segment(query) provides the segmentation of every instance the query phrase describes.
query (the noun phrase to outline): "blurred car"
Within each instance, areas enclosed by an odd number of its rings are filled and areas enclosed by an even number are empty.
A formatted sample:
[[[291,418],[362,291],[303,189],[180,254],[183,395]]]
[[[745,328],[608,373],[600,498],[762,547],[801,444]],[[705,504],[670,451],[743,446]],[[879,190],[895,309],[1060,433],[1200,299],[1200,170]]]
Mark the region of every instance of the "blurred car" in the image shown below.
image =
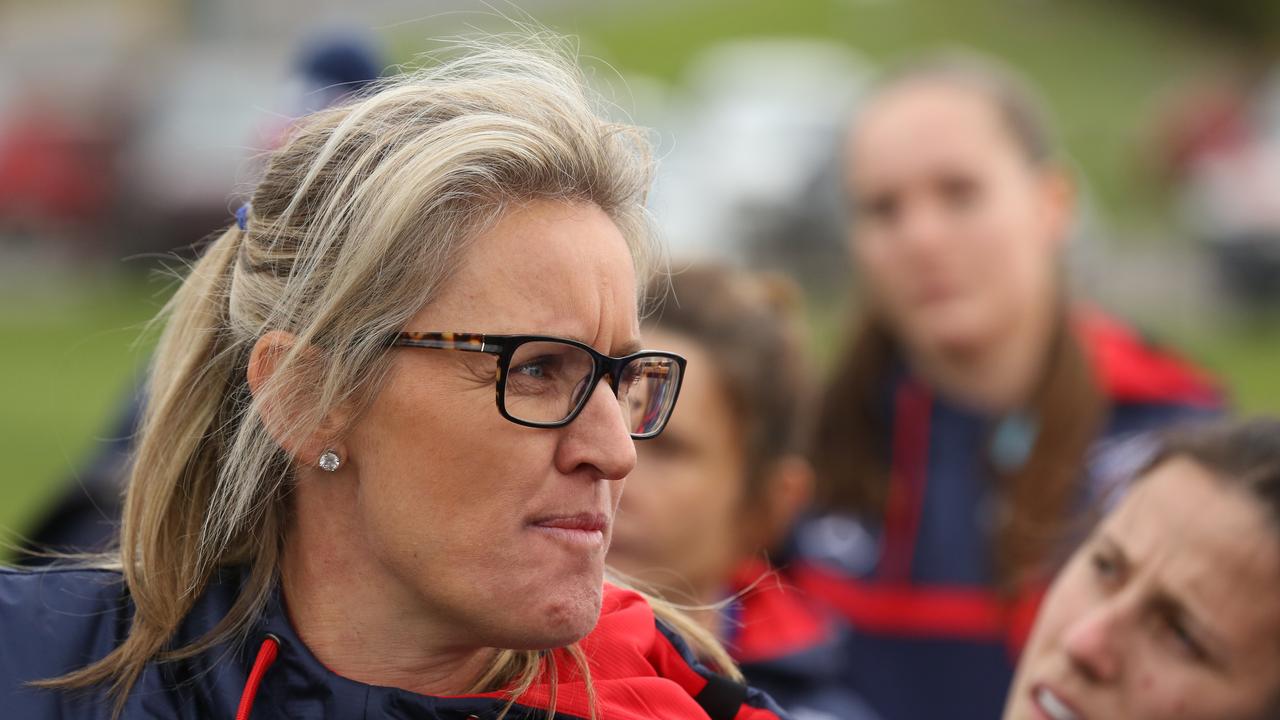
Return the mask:
[[[846,275],[837,174],[841,133],[858,94],[872,72],[870,64],[842,44],[806,40],[750,40],[717,45],[694,61],[666,123],[677,140],[659,166],[652,204],[675,256],[692,259],[709,257],[788,270],[807,279],[830,280],[832,271]]]
[[[125,171],[129,207],[127,252],[165,251],[197,242],[202,236],[229,222],[228,196],[251,185],[253,168],[250,159],[266,147],[264,129],[279,121],[274,109],[278,107],[284,73],[262,72],[263,67],[279,67],[281,63],[230,48],[204,48],[184,53],[151,95],[151,105],[140,113],[141,118]]]

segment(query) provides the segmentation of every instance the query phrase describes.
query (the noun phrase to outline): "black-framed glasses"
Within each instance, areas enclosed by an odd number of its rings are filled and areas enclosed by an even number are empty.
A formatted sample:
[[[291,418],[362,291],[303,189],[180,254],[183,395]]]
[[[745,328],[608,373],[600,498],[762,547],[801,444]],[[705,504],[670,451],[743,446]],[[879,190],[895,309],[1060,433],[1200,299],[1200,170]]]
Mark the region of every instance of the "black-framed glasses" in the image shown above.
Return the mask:
[[[669,420],[678,396],[686,363],[684,358],[673,353],[647,350],[621,357],[608,356],[583,343],[569,339],[535,335],[492,335],[450,332],[400,332],[393,337],[391,346],[481,352],[497,356],[496,396],[498,408],[503,417],[520,425],[543,428],[558,428],[571,423],[582,411],[600,380],[606,377],[620,404],[632,439],[645,439],[657,436]]]

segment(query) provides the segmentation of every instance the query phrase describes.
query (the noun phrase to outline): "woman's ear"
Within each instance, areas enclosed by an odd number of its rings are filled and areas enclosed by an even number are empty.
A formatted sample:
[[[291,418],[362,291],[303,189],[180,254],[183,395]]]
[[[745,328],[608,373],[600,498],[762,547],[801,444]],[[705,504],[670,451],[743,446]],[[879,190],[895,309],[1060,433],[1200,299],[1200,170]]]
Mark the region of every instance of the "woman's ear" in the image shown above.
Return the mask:
[[[1072,227],[1076,220],[1077,200],[1076,185],[1065,168],[1054,167],[1043,171],[1040,180],[1040,191],[1046,214],[1046,221],[1049,226],[1049,235],[1060,252],[1071,237]]]
[[[756,507],[760,533],[757,537],[757,547],[751,551],[757,553],[761,549],[772,551],[783,542],[796,519],[812,502],[815,478],[811,464],[804,457],[797,455],[788,455],[774,462],[767,470]]]
[[[332,449],[343,460],[348,455],[337,435],[347,418],[341,409],[333,409],[313,428],[300,427],[298,420],[306,417],[315,409],[305,406],[312,398],[307,397],[308,389],[316,387],[316,378],[309,377],[316,364],[307,361],[314,349],[302,348],[295,354],[296,337],[292,334],[281,330],[272,330],[260,337],[252,348],[247,369],[247,380],[250,391],[258,405],[263,424],[276,442],[300,466],[315,466],[323,453]],[[293,354],[292,362],[285,362]]]

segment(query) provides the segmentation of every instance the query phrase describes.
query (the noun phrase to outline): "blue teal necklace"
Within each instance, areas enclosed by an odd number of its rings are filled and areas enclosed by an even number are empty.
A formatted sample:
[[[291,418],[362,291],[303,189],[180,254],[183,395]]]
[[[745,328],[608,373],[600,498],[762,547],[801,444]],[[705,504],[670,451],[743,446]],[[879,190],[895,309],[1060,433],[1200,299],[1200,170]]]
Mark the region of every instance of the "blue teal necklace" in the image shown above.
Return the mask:
[[[1002,474],[1008,474],[1022,468],[1029,460],[1039,432],[1039,422],[1035,416],[1027,412],[1016,412],[1005,416],[996,422],[989,442],[988,453],[994,468]]]

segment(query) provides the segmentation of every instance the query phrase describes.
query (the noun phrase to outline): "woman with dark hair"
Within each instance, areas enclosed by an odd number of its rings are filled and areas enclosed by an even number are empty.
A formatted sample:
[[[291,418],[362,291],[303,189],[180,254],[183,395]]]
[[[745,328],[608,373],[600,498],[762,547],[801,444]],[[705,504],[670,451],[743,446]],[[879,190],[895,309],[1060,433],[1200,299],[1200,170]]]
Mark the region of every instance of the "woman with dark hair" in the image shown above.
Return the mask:
[[[872,717],[864,703],[845,687],[841,623],[794,588],[783,569],[771,568],[769,561],[812,496],[812,469],[803,454],[812,389],[798,287],[782,277],[705,265],[692,267],[655,283],[649,295],[666,299],[642,327],[648,340],[690,359],[681,390],[681,409],[660,437],[637,447],[637,463],[620,506],[608,560],[611,566],[661,592],[666,599],[695,606],[694,617],[725,644],[751,684],[770,693],[785,709],[812,720],[860,720]]]
[[[851,248],[860,278],[863,312],[822,399],[814,451],[819,511],[795,536],[806,588],[841,612],[857,631],[851,646],[857,688],[888,718],[996,717],[1045,578],[1068,544],[1071,520],[1090,494],[1087,457],[1098,439],[1133,433],[1216,411],[1222,402],[1211,381],[1195,368],[1147,344],[1122,324],[1069,300],[1061,262],[1073,214],[1073,190],[1036,101],[1014,76],[998,66],[966,56],[930,59],[889,74],[870,96],[849,133],[845,158]]]
[[[1131,489],[1068,562],[1046,597],[1023,656],[1004,716],[1005,720],[1089,720],[1107,718],[1134,720],[1275,720],[1280,711],[1280,421],[1261,419],[1199,427],[1167,436],[1138,473]]]

